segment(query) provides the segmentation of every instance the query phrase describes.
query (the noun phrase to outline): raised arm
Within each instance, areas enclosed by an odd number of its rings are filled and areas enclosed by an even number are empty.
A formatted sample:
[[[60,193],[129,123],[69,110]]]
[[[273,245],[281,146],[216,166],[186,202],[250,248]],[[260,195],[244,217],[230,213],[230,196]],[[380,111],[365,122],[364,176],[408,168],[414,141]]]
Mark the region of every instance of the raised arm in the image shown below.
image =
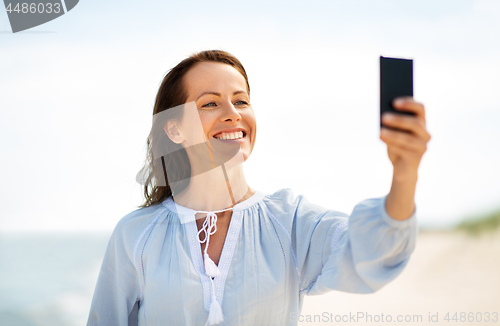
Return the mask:
[[[305,294],[312,295],[320,294],[333,290],[356,293],[370,293],[378,290],[398,276],[407,264],[415,247],[418,231],[418,227],[415,212],[406,220],[401,221],[392,218],[385,209],[387,196],[378,198],[368,199],[356,205],[350,217],[346,218],[339,217],[332,213],[327,213],[318,222],[313,233],[307,250],[303,249],[304,263],[302,267],[304,272],[302,283]]]
[[[381,132],[380,139],[386,143],[389,157],[393,166],[393,180],[390,193],[387,198],[386,207],[387,211],[392,218],[399,220],[407,219],[415,209],[414,199],[418,173],[418,169],[421,160],[427,148],[427,144],[431,138],[426,128],[425,109],[423,104],[414,101],[412,97],[403,97],[395,100],[393,105],[397,110],[411,112],[415,114],[414,116],[386,113],[382,118],[384,125],[399,130],[394,130],[386,128],[381,128]]]

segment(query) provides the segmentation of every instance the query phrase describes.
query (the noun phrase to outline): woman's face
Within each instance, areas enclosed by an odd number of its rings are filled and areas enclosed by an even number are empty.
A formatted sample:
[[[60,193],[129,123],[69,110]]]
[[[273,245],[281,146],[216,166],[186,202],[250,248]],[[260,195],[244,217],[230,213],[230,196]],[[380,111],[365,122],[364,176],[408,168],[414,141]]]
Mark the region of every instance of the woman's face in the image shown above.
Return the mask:
[[[186,73],[183,82],[188,95],[186,103],[192,102],[196,104],[206,140],[216,138],[239,143],[244,161],[248,158],[254,147],[256,132],[256,119],[250,101],[244,77],[235,69],[229,65],[215,62],[203,62],[197,64]]]

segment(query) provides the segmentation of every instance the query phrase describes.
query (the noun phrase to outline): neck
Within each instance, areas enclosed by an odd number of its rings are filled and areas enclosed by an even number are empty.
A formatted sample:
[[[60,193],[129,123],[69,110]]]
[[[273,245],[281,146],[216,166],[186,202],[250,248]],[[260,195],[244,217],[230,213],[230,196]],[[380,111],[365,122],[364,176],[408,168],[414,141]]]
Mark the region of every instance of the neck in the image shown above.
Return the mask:
[[[244,176],[242,164],[239,164],[226,170],[225,175],[222,166],[217,167],[204,173],[191,177],[188,187],[178,194],[174,194],[174,201],[178,204],[182,206],[197,210],[211,211],[229,208],[247,199],[256,192],[248,186]]]

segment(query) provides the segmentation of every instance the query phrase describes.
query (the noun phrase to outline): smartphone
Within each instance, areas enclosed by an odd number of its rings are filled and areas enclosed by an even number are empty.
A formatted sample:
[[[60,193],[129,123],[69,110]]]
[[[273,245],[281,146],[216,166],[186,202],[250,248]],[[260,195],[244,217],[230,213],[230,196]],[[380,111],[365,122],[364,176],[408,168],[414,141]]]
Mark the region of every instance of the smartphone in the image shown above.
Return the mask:
[[[398,114],[416,115],[412,112],[397,111],[392,105],[392,101],[397,97],[402,96],[413,96],[413,60],[409,59],[393,58],[380,56],[380,127],[382,127],[382,115],[387,112],[394,112]],[[387,127],[385,128],[394,129]]]

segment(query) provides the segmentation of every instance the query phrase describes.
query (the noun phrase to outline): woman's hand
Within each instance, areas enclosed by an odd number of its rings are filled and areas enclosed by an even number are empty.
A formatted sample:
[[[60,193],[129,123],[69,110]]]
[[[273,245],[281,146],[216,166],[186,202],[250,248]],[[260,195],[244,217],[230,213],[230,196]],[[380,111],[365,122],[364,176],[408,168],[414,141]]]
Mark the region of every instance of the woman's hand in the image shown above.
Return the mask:
[[[418,173],[418,169],[421,159],[427,148],[427,144],[431,137],[426,129],[425,110],[423,104],[414,101],[412,97],[403,97],[395,100],[393,104],[396,110],[415,112],[415,116],[399,114],[384,114],[382,118],[382,123],[386,126],[402,130],[400,131],[387,129],[383,127],[381,131],[380,139],[386,143],[388,147],[388,155],[394,167],[393,179],[391,190],[386,199],[386,211],[393,218],[397,220],[404,220],[410,217],[415,211],[415,205],[414,200]]]
[[[415,116],[400,114],[385,113],[382,117],[382,123],[388,127],[400,129],[402,131],[392,130],[382,127],[381,132],[380,139],[386,143],[389,157],[394,167],[394,177],[403,179],[412,177],[417,175],[418,169],[421,159],[427,148],[427,144],[431,137],[426,128],[425,110],[423,104],[414,101],[412,97],[399,97],[393,103],[395,110],[414,112]]]

